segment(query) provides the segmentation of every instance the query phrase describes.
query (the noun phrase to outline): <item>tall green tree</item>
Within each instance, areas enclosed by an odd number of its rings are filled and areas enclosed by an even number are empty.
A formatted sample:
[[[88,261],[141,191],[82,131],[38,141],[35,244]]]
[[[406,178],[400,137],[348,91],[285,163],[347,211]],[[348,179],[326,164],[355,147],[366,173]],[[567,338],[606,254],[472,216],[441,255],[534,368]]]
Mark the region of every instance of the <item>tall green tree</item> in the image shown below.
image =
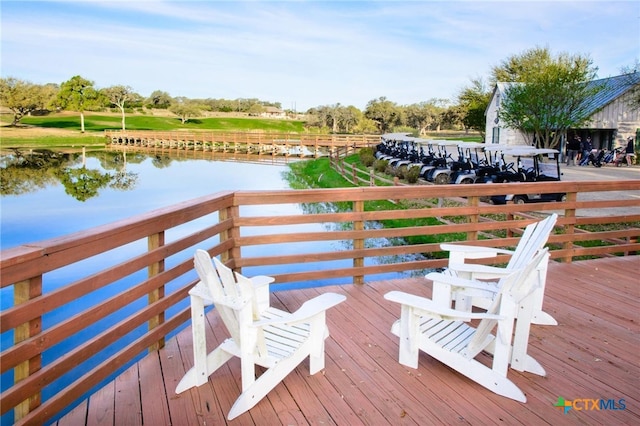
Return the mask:
[[[441,112],[439,107],[436,105],[436,101],[433,99],[427,102],[423,102],[409,105],[405,107],[405,114],[408,125],[419,130],[419,135],[424,135],[433,124],[437,122],[438,116]]]
[[[345,133],[349,133],[353,131],[359,124],[363,118],[363,113],[359,109],[352,105],[347,107],[343,107],[341,116],[341,120],[342,128]]]
[[[531,143],[543,148],[559,148],[562,138],[570,128],[579,127],[587,121],[591,112],[588,101],[596,95],[603,88],[590,83],[596,76],[597,68],[593,67],[591,59],[585,56],[563,53],[553,56],[547,48],[536,48],[505,60],[503,69],[494,68],[494,77],[503,76],[511,79],[512,84],[508,87],[500,105],[499,118],[505,122],[508,127],[520,130],[524,135],[531,138]]]
[[[99,93],[94,87],[94,82],[83,78],[78,75],[73,77],[69,80],[61,84],[58,94],[58,102],[61,108],[79,112],[81,120],[81,133],[85,131],[84,111],[92,107],[96,106],[100,98]]]
[[[343,112],[344,107],[337,103],[337,104],[329,106],[326,111],[327,113],[327,122],[331,125],[332,133],[339,133],[340,131],[341,120]]]
[[[471,84],[461,89],[457,97],[458,104],[461,108],[462,118],[462,122],[466,129],[476,130],[480,133],[483,139],[485,135],[486,120],[485,113],[491,97],[491,90],[480,76],[471,80]]]
[[[526,82],[537,75],[542,70],[557,61],[548,47],[535,47],[518,54],[510,56],[497,65],[492,68],[491,86],[498,82]]]
[[[5,107],[11,110],[14,116],[12,126],[16,126],[24,116],[29,114],[34,111],[47,108],[55,97],[55,87],[51,85],[39,85],[12,77],[0,78],[0,104]]]
[[[365,117],[376,122],[378,129],[381,133],[385,133],[391,130],[396,125],[401,124],[402,120],[402,110],[397,104],[389,100],[385,96],[369,101],[364,112]]]
[[[199,104],[186,98],[179,97],[174,99],[174,102],[169,109],[169,110],[178,116],[184,125],[189,119],[197,116],[201,113],[201,109]]]
[[[442,125],[449,129],[453,129],[466,128],[464,124],[464,120],[466,115],[466,111],[461,105],[455,104],[447,107],[441,115],[442,117]],[[480,132],[483,134],[485,132]]]
[[[173,99],[168,93],[160,90],[155,90],[147,99],[147,108],[167,109],[171,106]]]
[[[637,58],[634,64],[621,69],[621,74],[628,76],[629,82],[633,84],[632,88],[630,90],[630,97],[628,101],[629,105],[633,108],[640,110],[640,84],[635,84],[636,79],[640,72],[640,62]]]
[[[125,130],[125,108],[127,104],[135,98],[139,98],[139,96],[133,92],[132,88],[128,86],[117,85],[107,88],[101,90],[103,94],[109,102],[111,104],[116,106],[120,109],[121,113],[121,118],[122,130]]]

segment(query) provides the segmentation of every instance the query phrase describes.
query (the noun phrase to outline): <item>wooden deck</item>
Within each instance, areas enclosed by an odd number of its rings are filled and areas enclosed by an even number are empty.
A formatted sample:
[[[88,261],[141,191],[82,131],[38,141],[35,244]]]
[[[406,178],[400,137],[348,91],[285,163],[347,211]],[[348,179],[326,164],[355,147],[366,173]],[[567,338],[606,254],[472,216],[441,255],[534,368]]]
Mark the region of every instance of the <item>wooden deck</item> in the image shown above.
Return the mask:
[[[398,341],[389,331],[391,323],[399,317],[400,307],[382,298],[387,291],[398,289],[429,297],[431,284],[422,278],[376,282],[360,286],[351,285],[282,292],[272,294],[272,304],[293,311],[305,300],[326,290],[347,294],[347,301],[330,310],[327,315],[331,336],[326,343],[326,369],[321,373],[309,377],[308,361],[304,362],[253,409],[229,423],[238,425],[249,424],[377,425],[388,424],[640,424],[640,256],[629,256],[576,262],[569,264],[551,263],[544,309],[558,320],[559,326],[533,326],[529,353],[547,369],[547,377],[509,371],[509,376],[526,394],[528,401],[523,404],[495,395],[421,352],[418,370],[408,369],[397,362]],[[183,373],[192,366],[191,335],[188,329],[168,341],[164,349],[143,359],[60,420],[57,425],[215,425],[227,423],[226,415],[240,391],[239,360],[233,360],[211,376],[208,384],[175,396],[174,390]],[[592,402],[579,403],[567,413],[555,406],[559,396],[569,400],[614,400],[616,409],[594,410]],[[211,349],[226,336],[216,312],[208,313]]]

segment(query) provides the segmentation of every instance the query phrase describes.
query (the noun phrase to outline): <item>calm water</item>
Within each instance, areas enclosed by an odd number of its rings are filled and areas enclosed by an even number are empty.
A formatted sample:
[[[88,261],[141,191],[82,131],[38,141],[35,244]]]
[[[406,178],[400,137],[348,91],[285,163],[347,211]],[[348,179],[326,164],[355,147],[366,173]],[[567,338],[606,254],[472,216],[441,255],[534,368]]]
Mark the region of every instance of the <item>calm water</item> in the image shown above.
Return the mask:
[[[143,154],[127,154],[125,163],[122,153],[101,153],[87,153],[85,168],[107,174],[125,176],[126,182],[112,178],[102,186],[95,184],[96,189],[89,191],[74,190],[64,186],[61,178],[55,175],[59,168],[53,167],[41,176],[25,173],[22,179],[29,180],[28,192],[17,195],[7,194],[4,187],[1,196],[0,248],[5,249],[26,243],[50,238],[108,223],[152,210],[220,191],[244,189],[288,189],[289,185],[283,175],[288,169],[287,165],[262,164],[203,160],[172,159],[166,156],[161,159]],[[80,169],[82,165],[82,155],[78,154],[63,163],[66,169]]]
[[[285,164],[185,159],[135,153],[107,152],[59,156],[47,153],[30,156],[4,156],[0,161],[2,186],[0,228],[0,248],[4,249],[72,233],[220,191],[233,190],[290,189],[285,175],[290,168]],[[100,264],[99,257],[65,269],[45,275],[44,286],[47,291],[70,282]],[[85,309],[83,300],[79,299],[74,304],[52,312],[43,318],[44,329]],[[42,395],[46,399],[74,380],[81,372],[98,364],[102,359],[93,359],[46,388]],[[275,249],[313,252],[344,248],[330,246],[336,242],[313,242],[299,246]],[[263,206],[255,214],[279,213],[294,214],[304,212],[300,205]],[[74,347],[73,339],[46,351],[42,358],[45,364]],[[109,297],[126,288],[127,283],[123,282],[101,292],[95,292],[86,297]],[[83,340],[105,329],[109,324],[97,324],[76,335],[74,339]],[[0,290],[0,308],[5,309],[12,305],[12,294],[9,288]],[[13,382],[12,371],[0,376],[2,391]],[[2,348],[8,348],[13,342],[12,332],[0,335]],[[321,224],[305,225],[304,231],[324,231]],[[314,265],[281,265],[289,271]],[[12,424],[12,415],[2,416],[2,425]],[[134,333],[120,342],[121,346],[136,338]],[[259,247],[248,248],[243,254],[251,256]],[[326,280],[302,285],[326,285],[331,283]],[[173,313],[187,306],[188,299],[174,309]],[[262,272],[247,268],[246,275],[254,275]],[[398,276],[396,273],[375,277],[380,279]],[[296,287],[295,283],[278,289]],[[348,267],[351,262],[345,261],[344,267]],[[83,268],[83,274],[79,274],[78,268]],[[182,278],[188,281],[196,276]],[[271,272],[278,273],[278,267]]]

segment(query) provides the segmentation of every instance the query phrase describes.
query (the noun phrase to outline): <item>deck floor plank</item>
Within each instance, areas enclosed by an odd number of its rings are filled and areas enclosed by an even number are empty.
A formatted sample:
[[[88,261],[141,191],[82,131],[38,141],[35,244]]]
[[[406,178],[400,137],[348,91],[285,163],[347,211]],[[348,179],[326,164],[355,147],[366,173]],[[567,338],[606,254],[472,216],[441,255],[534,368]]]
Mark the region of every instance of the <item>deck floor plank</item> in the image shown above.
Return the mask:
[[[172,422],[174,422],[178,419],[187,424],[200,424],[194,406],[193,398],[184,394],[176,395],[175,389],[180,379],[186,371],[182,359],[178,342],[179,338],[185,335],[190,336],[191,332],[190,328],[184,332],[180,333],[176,337],[167,340],[164,348],[159,351],[159,355],[162,368],[162,372],[165,385],[164,390],[164,395],[158,395],[159,398],[162,397],[167,401]],[[155,398],[150,398],[149,404],[152,405],[158,403]],[[185,350],[191,351],[190,344]],[[158,394],[162,393],[162,389],[158,389]],[[192,358],[189,362],[193,363]]]
[[[152,393],[164,392],[167,396],[169,393],[164,382],[159,354],[158,352],[154,352],[143,358],[140,362],[140,366],[139,371],[146,373],[139,376],[140,385],[140,394],[145,395]],[[143,397],[141,398],[142,408],[142,419],[145,424],[163,425],[171,423],[167,398],[156,398],[152,400]]]
[[[139,367],[141,364],[137,363],[116,377],[115,382],[115,401],[114,408],[115,418],[114,425],[142,424],[142,414],[141,397],[138,376],[139,378]]]
[[[214,373],[206,384],[198,388],[192,388],[187,390],[180,394],[183,398],[192,400],[193,408],[198,419],[198,424],[224,424],[226,421],[226,412],[223,413],[220,409],[219,402],[220,395],[237,394],[238,390],[233,377],[227,366],[223,366],[222,368]],[[185,372],[189,370],[193,365],[192,335],[189,327],[188,332],[178,334],[177,338],[180,349],[180,353]],[[212,327],[206,322],[207,342],[207,351],[209,352],[216,347],[213,343],[216,339],[222,341],[219,336],[214,336]],[[217,380],[212,378],[219,376],[226,378],[226,380]]]
[[[87,420],[88,400],[85,399],[62,418],[57,422],[56,421],[57,426],[75,426],[85,424]]]
[[[58,425],[71,424],[87,412],[87,425],[121,424],[114,420],[128,418],[132,425],[143,424],[198,424],[333,424],[337,425],[400,424],[640,424],[640,365],[639,361],[640,345],[640,263],[637,256],[573,262],[569,264],[552,262],[549,269],[544,309],[558,321],[558,326],[532,326],[529,353],[546,368],[546,377],[509,370],[509,377],[527,395],[527,403],[523,404],[494,394],[423,353],[416,370],[398,364],[398,340],[390,331],[391,324],[399,317],[401,307],[382,298],[387,291],[398,290],[429,297],[432,285],[422,277],[374,282],[359,286],[347,285],[278,292],[272,295],[272,304],[288,311],[294,311],[306,300],[326,291],[346,294],[347,301],[331,309],[326,316],[331,334],[325,343],[326,363],[324,371],[310,376],[308,361],[304,362],[253,409],[229,423],[225,418],[240,391],[240,362],[235,358],[214,373],[207,384],[179,395],[173,393],[178,381],[193,364],[190,327],[169,340],[164,348],[146,358],[126,376],[106,386],[60,421]],[[589,399],[624,400],[626,408],[614,410],[571,410],[567,413],[555,406],[559,396],[568,400]],[[207,337],[209,351],[227,337],[216,312],[207,312]],[[133,406],[116,404],[118,390],[127,395],[140,394],[143,416],[118,411],[140,409]],[[161,370],[164,386],[151,379],[147,375],[158,375]],[[157,407],[156,418],[146,413],[148,407]],[[139,389],[128,392],[122,387],[126,384]],[[137,374],[139,368],[140,384],[129,378]],[[479,361],[489,363],[489,357],[482,354]],[[158,392],[149,392],[150,387],[158,387]],[[163,410],[169,419],[161,416]]]
[[[103,426],[114,425],[115,417],[115,381],[112,381],[96,392],[89,400],[87,418],[87,424],[98,426]]]
[[[332,376],[330,380],[339,377],[340,381],[336,387],[341,393],[343,397],[360,417],[365,424],[383,424],[391,422],[395,415],[400,415],[402,409],[397,400],[389,398],[385,389],[378,386],[370,386],[370,384],[379,382],[379,375],[385,372],[378,369],[376,364],[372,358],[372,353],[375,349],[370,343],[369,336],[363,335],[363,328],[359,329],[350,322],[358,320],[355,310],[346,313],[336,310],[328,312],[327,316],[333,316],[332,321],[340,323],[340,327],[329,328],[333,339],[326,346],[327,356],[333,360],[339,369],[340,375],[336,377]],[[370,350],[356,360],[349,355],[363,346]],[[297,296],[296,304],[301,304],[302,300]],[[339,341],[344,343],[341,345],[330,345]],[[377,405],[373,404],[375,400],[383,402]],[[345,334],[344,330],[350,330]]]

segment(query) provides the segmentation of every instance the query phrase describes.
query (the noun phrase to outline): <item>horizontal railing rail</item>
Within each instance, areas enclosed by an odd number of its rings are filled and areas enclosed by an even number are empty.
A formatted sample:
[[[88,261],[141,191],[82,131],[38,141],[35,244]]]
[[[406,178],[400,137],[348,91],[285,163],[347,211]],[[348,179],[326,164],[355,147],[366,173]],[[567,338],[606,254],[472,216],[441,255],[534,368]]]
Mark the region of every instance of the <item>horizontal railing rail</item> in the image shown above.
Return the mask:
[[[188,291],[197,280],[191,259],[196,248],[203,248],[237,271],[275,276],[274,291],[291,285],[340,284],[359,283],[392,273],[414,274],[446,266],[447,258],[438,245],[444,241],[471,241],[479,246],[514,247],[523,228],[537,218],[556,211],[560,216],[549,244],[552,259],[569,262],[576,258],[635,254],[640,248],[640,197],[625,198],[626,191],[640,191],[640,180],[620,181],[525,183],[520,184],[387,186],[314,190],[240,191],[218,193],[70,235],[3,250],[0,261],[0,289],[3,297],[11,297],[14,304],[0,312],[0,329],[4,338],[0,363],[4,385],[0,400],[3,415],[13,415],[16,424],[38,424],[54,418],[143,354],[163,346],[165,340],[189,323]],[[530,204],[491,205],[482,201],[488,197],[513,192],[515,187],[524,192],[552,193],[565,192],[567,201]],[[606,200],[582,195],[607,193]],[[490,262],[505,262],[501,256]]]

